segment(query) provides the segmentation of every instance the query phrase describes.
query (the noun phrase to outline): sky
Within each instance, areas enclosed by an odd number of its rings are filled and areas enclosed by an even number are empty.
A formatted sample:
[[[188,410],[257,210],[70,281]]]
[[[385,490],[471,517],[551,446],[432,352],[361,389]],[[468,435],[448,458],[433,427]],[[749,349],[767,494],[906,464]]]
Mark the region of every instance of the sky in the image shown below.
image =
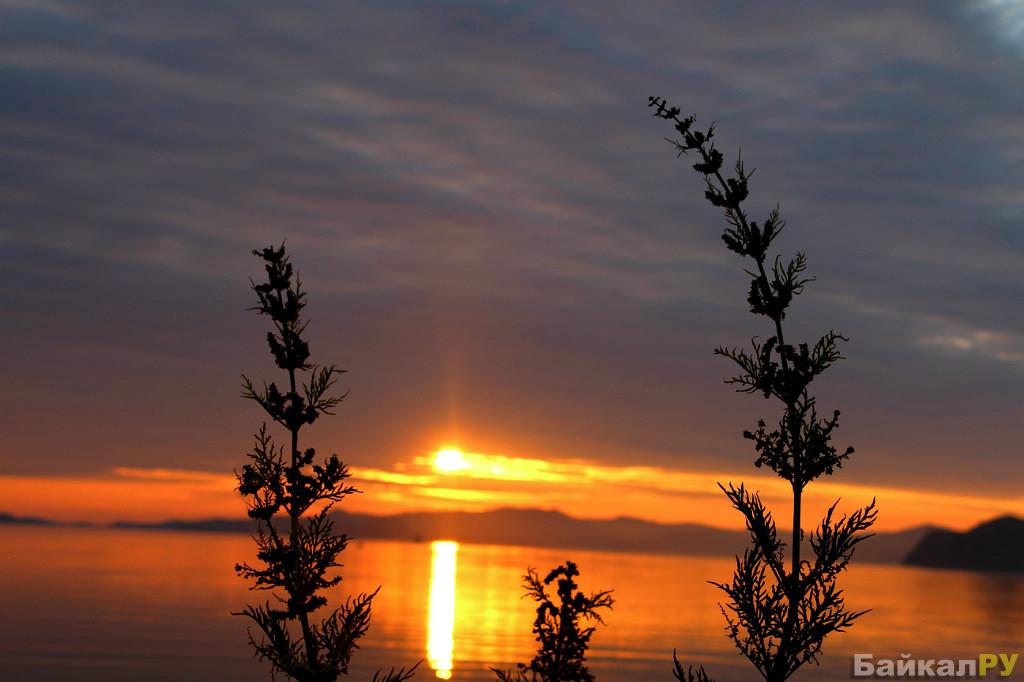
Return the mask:
[[[214,2],[136,3],[0,0],[0,285],[4,291],[0,468],[0,510],[59,518],[183,518],[240,513],[230,473],[241,465],[263,415],[240,395],[240,375],[275,379],[247,279],[261,275],[251,249],[285,241],[308,291],[312,360],[344,367],[345,403],[309,431],[309,445],[343,456],[365,492],[350,508],[379,513],[417,509],[541,506],[580,516],[632,515],[656,520],[736,523],[715,481],[746,481],[785,505],[785,491],[758,469],[741,431],[779,412],[773,403],[734,392],[721,381],[732,369],[711,350],[772,332],[746,309],[744,264],[721,243],[722,216],[703,200],[701,180],[663,139],[672,131],[647,111],[647,97],[658,94],[716,127],[720,149],[756,168],[749,205],[756,216],[779,204],[788,226],[777,244],[784,255],[804,250],[816,279],[786,318],[790,337],[813,340],[832,327],[849,337],[844,360],[816,382],[821,407],[843,411],[836,442],[857,452],[833,479],[812,486],[815,505],[841,495],[850,506],[879,495],[882,529],[935,521],[959,528],[1001,513],[1024,513],[1024,418],[1024,3],[992,0],[836,3],[536,2]],[[446,473],[432,466],[432,452],[459,447],[475,465]]]

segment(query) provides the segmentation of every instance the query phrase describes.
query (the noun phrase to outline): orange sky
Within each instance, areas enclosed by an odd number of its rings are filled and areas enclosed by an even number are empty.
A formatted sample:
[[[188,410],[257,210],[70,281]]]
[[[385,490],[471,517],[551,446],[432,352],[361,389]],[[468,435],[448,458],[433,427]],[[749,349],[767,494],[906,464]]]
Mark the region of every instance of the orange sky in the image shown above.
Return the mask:
[[[439,457],[437,449],[400,462],[390,469],[355,468],[354,479],[364,494],[351,497],[343,505],[345,510],[382,514],[416,510],[484,510],[499,507],[527,507],[556,509],[576,517],[607,518],[623,515],[663,522],[694,522],[733,529],[742,523],[716,486],[716,481],[740,483],[759,491],[776,514],[780,527],[788,526],[788,484],[777,478],[749,472],[696,472],[648,466],[612,466],[581,459],[553,460],[462,452],[453,448]],[[245,504],[233,490],[235,482],[231,474],[188,470],[118,467],[101,476],[72,478],[15,476],[0,477],[4,494],[3,509],[17,514],[71,521],[109,522],[119,520],[156,521],[174,518],[242,517]],[[893,530],[928,523],[962,529],[1002,513],[1024,514],[1024,504],[1020,499],[968,496],[921,490],[854,485],[830,481],[812,482],[805,494],[806,519],[812,519],[827,505],[839,497],[846,512],[877,497],[881,510],[878,529]]]

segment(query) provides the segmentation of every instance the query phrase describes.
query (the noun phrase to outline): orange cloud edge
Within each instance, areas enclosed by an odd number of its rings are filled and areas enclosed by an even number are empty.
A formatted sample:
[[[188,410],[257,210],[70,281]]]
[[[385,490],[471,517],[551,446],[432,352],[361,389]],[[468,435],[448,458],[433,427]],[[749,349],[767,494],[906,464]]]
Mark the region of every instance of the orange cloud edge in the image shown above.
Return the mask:
[[[389,470],[354,466],[351,479],[364,494],[349,497],[340,508],[348,511],[376,514],[442,510],[483,511],[503,507],[524,507],[557,510],[578,518],[610,518],[628,516],[663,523],[693,523],[735,529],[743,523],[718,489],[717,483],[742,482],[759,493],[777,515],[780,527],[787,527],[790,494],[788,483],[771,475],[730,472],[700,472],[648,466],[615,466],[582,459],[549,460],[464,453],[463,466],[452,472],[434,467],[431,455],[420,455]],[[238,518],[245,516],[245,503],[235,491],[236,479],[229,473],[158,468],[115,467],[105,474],[87,477],[0,476],[4,497],[3,512],[58,520],[103,523],[124,520],[150,522],[169,519]],[[815,483],[804,492],[805,519],[812,520],[839,497],[841,510],[849,511],[877,497],[881,511],[878,529],[892,531],[927,524],[963,529],[1000,514],[1024,515],[1024,503],[1017,499],[948,494],[944,492],[838,483],[830,480]]]

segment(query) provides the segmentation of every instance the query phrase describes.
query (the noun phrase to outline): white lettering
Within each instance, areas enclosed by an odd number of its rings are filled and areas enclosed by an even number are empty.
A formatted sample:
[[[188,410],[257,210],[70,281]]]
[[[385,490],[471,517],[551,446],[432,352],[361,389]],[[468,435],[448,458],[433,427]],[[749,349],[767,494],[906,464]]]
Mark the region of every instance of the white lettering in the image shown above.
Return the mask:
[[[972,659],[960,659],[958,667],[956,672],[958,677],[977,677],[977,661]]]
[[[875,667],[872,662],[873,658],[872,654],[855,654],[853,657],[853,677],[867,677],[873,675],[875,671]]]

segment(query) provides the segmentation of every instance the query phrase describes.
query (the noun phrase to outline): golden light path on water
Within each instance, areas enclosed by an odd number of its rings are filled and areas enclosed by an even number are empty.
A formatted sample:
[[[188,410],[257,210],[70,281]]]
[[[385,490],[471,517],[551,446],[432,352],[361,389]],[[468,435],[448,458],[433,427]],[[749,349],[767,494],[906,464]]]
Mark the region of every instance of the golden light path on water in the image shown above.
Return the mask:
[[[450,541],[436,541],[431,543],[431,569],[429,587],[429,607],[427,641],[427,659],[437,678],[447,680],[451,678],[453,669],[456,584],[456,570],[458,543]]]

